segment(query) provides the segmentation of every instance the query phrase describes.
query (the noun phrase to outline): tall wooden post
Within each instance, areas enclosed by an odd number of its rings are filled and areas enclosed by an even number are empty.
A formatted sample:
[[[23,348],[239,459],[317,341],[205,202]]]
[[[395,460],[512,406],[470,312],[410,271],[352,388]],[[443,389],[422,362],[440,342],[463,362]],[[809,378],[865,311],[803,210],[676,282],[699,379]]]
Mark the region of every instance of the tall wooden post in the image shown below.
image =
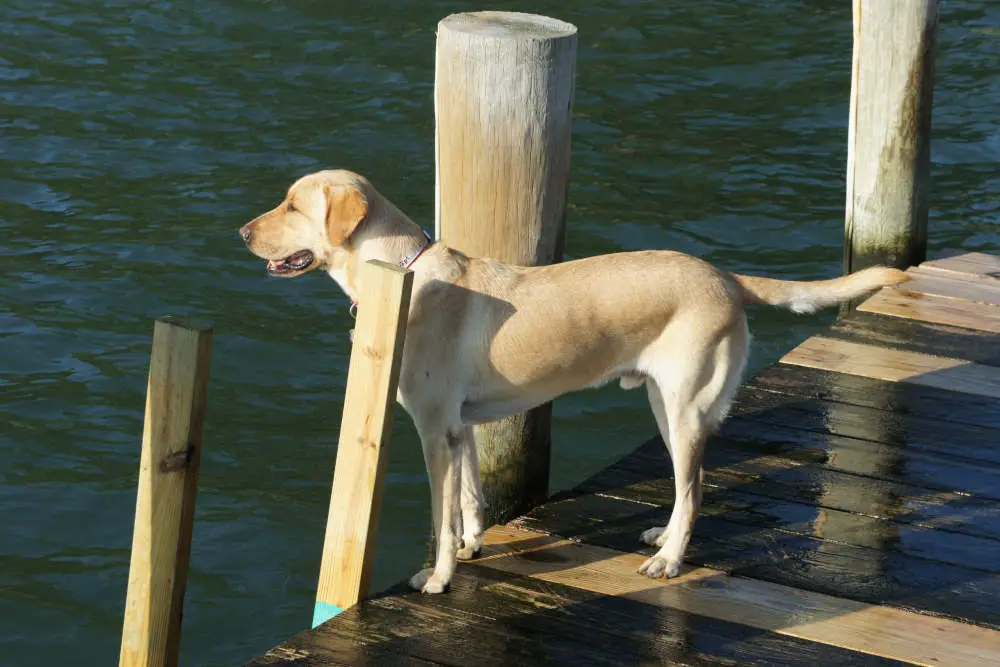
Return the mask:
[[[436,226],[438,238],[472,256],[489,257],[520,265],[544,264],[561,261],[564,242],[567,192],[570,166],[571,112],[573,102],[577,31],[574,25],[543,16],[504,12],[477,12],[452,15],[439,22],[436,58],[435,104],[436,120]],[[475,428],[489,521],[499,523],[545,500],[548,490],[551,404],[532,411]]]
[[[188,569],[197,481],[202,445],[202,424],[204,419],[213,330],[196,328],[172,320],[157,320],[154,326],[139,474],[135,522],[120,657],[120,667],[174,667],[178,662],[182,608]]]
[[[391,429],[413,278],[412,272],[395,265],[373,260],[362,266],[360,304],[347,378],[346,391],[313,622],[314,628],[356,603],[368,593]]]
[[[880,0],[854,0],[854,40],[848,150],[844,261],[845,274],[879,263],[904,268],[924,261],[926,252],[934,57],[938,19],[937,0],[907,0],[903,3]]]

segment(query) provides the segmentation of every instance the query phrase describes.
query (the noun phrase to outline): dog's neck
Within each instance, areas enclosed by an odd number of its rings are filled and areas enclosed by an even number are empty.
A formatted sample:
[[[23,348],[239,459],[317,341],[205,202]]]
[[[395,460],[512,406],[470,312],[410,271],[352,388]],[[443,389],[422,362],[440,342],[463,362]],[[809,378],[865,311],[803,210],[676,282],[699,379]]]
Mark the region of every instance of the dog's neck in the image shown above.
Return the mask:
[[[360,298],[360,270],[363,263],[373,260],[402,265],[408,259],[412,260],[408,268],[415,273],[412,292],[415,296],[426,282],[438,277],[443,262],[447,263],[449,252],[441,253],[444,244],[430,242],[422,228],[387,201],[380,201],[376,210],[370,210],[369,215],[352,237],[349,244],[350,259],[340,268],[330,271],[331,275],[356,305]]]

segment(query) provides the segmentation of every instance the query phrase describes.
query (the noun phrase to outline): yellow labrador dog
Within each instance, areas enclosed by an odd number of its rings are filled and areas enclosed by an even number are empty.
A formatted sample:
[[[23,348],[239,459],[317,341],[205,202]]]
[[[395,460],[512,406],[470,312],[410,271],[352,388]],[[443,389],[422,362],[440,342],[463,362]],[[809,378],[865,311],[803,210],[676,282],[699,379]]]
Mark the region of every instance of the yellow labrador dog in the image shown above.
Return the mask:
[[[808,283],[730,274],[694,257],[671,251],[642,251],[605,255],[534,268],[514,266],[490,259],[471,258],[439,242],[430,244],[422,230],[360,175],[347,171],[323,171],[298,179],[278,206],[243,226],[239,232],[252,253],[266,260],[269,274],[293,278],[316,268],[328,273],[356,304],[361,263],[374,259],[407,265],[415,274],[397,399],[412,417],[421,440],[432,492],[432,511],[437,547],[435,565],[412,576],[410,585],[428,594],[444,591],[459,559],[474,558],[483,542],[483,500],[471,426],[532,408],[566,393],[618,380],[626,390],[646,384],[650,405],[673,463],[677,497],[667,526],[644,531],[642,541],[660,548],[638,571],[650,577],[672,577],[678,573],[701,503],[703,453],[707,437],[725,416],[745,368],[750,338],[744,308],[748,304],[769,304],[805,314],[908,279],[900,270],[878,267],[835,279]]]

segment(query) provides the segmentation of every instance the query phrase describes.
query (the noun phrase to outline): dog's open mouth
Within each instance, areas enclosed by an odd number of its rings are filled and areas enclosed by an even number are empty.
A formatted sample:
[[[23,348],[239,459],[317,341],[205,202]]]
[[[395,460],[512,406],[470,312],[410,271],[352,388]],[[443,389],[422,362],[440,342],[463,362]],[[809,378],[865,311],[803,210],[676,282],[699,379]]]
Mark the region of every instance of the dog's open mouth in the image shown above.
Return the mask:
[[[308,250],[301,250],[282,259],[276,260],[268,260],[266,270],[270,275],[281,276],[286,276],[290,274],[302,272],[310,267],[314,261],[314,256],[312,252]]]

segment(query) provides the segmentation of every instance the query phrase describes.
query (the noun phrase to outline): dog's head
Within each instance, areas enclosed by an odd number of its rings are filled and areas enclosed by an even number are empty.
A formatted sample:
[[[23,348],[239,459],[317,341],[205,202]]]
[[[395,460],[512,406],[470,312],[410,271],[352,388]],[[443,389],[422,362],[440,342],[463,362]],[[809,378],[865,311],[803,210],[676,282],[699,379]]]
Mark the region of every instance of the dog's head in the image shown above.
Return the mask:
[[[251,252],[267,261],[267,272],[271,275],[283,277],[296,277],[316,268],[333,272],[346,262],[347,252],[345,248],[358,226],[369,214],[370,195],[374,192],[370,184],[360,175],[344,170],[318,172],[302,177],[291,186],[281,204],[241,227],[239,233]]]

